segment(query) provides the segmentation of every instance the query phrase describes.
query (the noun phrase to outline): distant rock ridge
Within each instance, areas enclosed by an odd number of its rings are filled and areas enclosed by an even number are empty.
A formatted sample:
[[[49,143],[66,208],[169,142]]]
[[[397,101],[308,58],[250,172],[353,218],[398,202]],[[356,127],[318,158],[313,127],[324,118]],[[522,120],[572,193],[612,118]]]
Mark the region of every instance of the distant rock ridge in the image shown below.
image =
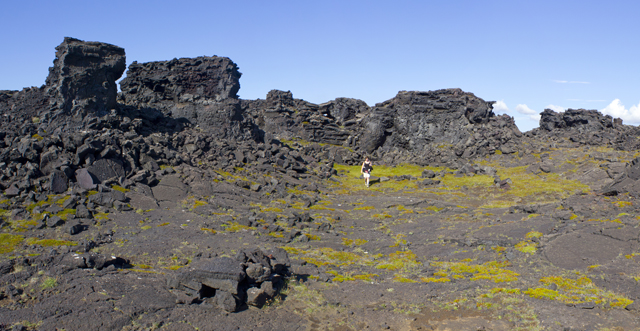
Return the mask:
[[[66,38],[56,49],[56,56],[45,85],[17,91],[0,91],[0,187],[19,195],[36,186],[58,192],[75,185],[90,187],[107,183],[158,185],[156,173],[161,165],[204,167],[208,165],[228,170],[237,167],[251,167],[254,171],[279,172],[293,178],[312,175],[324,178],[334,175],[333,163],[356,164],[367,155],[384,164],[406,163],[440,165],[457,168],[467,163],[469,159],[495,154],[530,153],[558,146],[578,146],[582,144],[601,144],[621,149],[639,148],[638,129],[595,111],[572,110],[562,113],[544,110],[540,127],[522,135],[511,116],[493,114],[493,103],[457,88],[432,91],[401,91],[393,98],[371,107],[361,100],[341,97],[319,105],[295,98],[291,91],[271,90],[264,99],[246,100],[238,98],[240,72],[237,65],[226,57],[210,56],[131,64],[121,84],[121,92],[117,95],[115,82],[125,70],[125,51],[120,47],[103,43]],[[262,183],[281,195],[287,192],[275,184]]]
[[[628,125],[624,125],[622,119],[603,114],[596,110],[576,109],[569,109],[564,112],[556,112],[550,109],[546,109],[541,113],[540,126],[527,133],[528,138],[537,137],[542,137],[560,143],[565,140],[580,145],[609,145],[617,149],[624,150],[638,149],[640,144],[636,138],[640,133],[639,127]]]

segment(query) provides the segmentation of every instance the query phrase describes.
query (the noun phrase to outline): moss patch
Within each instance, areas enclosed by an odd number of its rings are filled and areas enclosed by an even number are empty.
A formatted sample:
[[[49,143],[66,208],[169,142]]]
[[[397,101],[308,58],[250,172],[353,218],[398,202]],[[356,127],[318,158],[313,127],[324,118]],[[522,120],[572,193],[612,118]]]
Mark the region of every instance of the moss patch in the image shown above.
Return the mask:
[[[0,235],[0,254],[4,254],[13,252],[18,245],[24,240],[24,237],[20,235],[15,235],[3,233],[1,234]]]

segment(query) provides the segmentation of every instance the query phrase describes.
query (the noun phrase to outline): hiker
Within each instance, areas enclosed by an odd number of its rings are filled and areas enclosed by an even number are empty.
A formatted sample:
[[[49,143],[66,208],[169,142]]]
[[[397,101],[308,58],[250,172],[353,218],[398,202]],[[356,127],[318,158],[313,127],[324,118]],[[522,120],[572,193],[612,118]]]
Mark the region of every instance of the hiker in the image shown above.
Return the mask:
[[[372,164],[368,157],[366,157],[365,160],[362,165],[361,170],[361,175],[362,173],[365,180],[365,184],[368,188],[369,186],[369,184],[370,174],[373,169],[372,166]]]

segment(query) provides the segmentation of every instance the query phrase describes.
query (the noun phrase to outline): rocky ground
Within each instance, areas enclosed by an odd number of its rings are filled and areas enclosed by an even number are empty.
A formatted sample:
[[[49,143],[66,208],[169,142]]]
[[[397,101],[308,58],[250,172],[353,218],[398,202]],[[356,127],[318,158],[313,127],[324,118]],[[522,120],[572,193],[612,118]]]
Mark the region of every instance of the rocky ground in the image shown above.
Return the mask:
[[[124,50],[116,46],[67,38],[56,50],[56,59],[44,86],[17,91],[0,91],[0,189],[0,330],[616,330],[637,330],[639,326],[640,234],[637,198],[640,194],[640,165],[637,128],[592,110],[543,111],[540,128],[521,134],[509,116],[494,116],[491,103],[458,89],[423,92],[399,92],[395,98],[370,107],[360,100],[342,98],[318,105],[294,98],[290,92],[270,91],[265,100],[238,100],[240,72],[229,58],[207,57],[130,65],[118,95],[115,82],[125,70]],[[364,186],[359,164],[366,155],[375,163],[370,187]]]

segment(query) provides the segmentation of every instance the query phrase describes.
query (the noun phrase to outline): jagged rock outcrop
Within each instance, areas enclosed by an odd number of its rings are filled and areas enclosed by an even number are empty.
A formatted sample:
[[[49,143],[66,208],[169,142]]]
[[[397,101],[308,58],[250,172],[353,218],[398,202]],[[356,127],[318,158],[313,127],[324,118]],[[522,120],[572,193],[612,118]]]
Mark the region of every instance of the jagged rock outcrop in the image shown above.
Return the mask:
[[[382,155],[397,151],[405,151],[417,156],[418,160],[444,162],[452,157],[461,156],[465,158],[475,155],[485,155],[499,149],[504,153],[512,153],[517,151],[521,134],[511,117],[505,115],[496,117],[492,111],[492,102],[487,102],[459,89],[446,89],[426,92],[402,91],[394,98],[376,105],[368,116],[362,120],[362,132],[358,139],[360,148],[370,154],[379,149],[378,154]]]
[[[315,104],[299,99],[294,99],[290,91],[271,90],[267,95],[266,100],[242,100],[244,112],[251,116],[264,133],[266,142],[274,138],[286,140],[301,139],[313,142],[337,145],[349,145],[347,139],[354,133],[348,128],[355,124],[355,115],[368,110],[367,104],[359,100],[342,98],[320,105]]]
[[[624,172],[615,178],[613,182],[600,189],[602,194],[610,196],[628,193],[635,198],[640,197],[640,156],[625,165]]]
[[[239,80],[241,75],[236,64],[226,57],[213,56],[209,57],[204,57],[175,59],[168,61],[162,61],[143,63],[133,62],[128,68],[126,77],[120,83],[122,92],[121,96],[124,103],[139,106],[163,109],[170,108],[176,103],[201,99],[210,99],[217,101],[228,99],[237,99],[237,93],[240,87]]]
[[[46,80],[46,92],[50,99],[51,107],[54,111],[51,117],[60,119],[59,115],[66,115],[76,122],[82,122],[88,115],[99,117],[106,115],[108,111],[117,107],[117,91],[116,80],[120,78],[126,67],[125,53],[124,49],[114,45],[98,42],[87,42],[72,38],[66,37],[60,45],[56,47],[56,58],[53,66],[49,70],[49,74]]]
[[[164,61],[141,63],[134,62],[129,67],[126,78],[121,81],[120,101],[124,104],[136,108],[142,113],[159,111],[174,119],[184,120],[190,124],[211,131],[220,139],[260,140],[261,134],[258,128],[252,122],[244,120],[240,102],[237,98],[237,93],[240,87],[239,80],[241,75],[236,64],[227,57],[211,57],[185,58]]]
[[[44,92],[44,86],[40,87],[36,87],[26,88],[20,91],[0,91],[0,114],[4,115],[0,117],[0,148],[10,147],[16,137],[33,136],[43,132],[38,129],[40,121],[40,113],[49,109],[49,98]],[[0,155],[4,152],[0,151]]]
[[[638,149],[640,144],[635,138],[640,132],[637,126],[623,125],[622,120],[618,118],[614,119],[609,115],[605,115],[596,110],[574,109],[569,109],[564,112],[556,112],[546,108],[541,114],[540,127],[534,129],[527,133],[527,137],[531,138],[536,137],[551,141],[556,144],[599,145],[607,145],[622,150]]]

